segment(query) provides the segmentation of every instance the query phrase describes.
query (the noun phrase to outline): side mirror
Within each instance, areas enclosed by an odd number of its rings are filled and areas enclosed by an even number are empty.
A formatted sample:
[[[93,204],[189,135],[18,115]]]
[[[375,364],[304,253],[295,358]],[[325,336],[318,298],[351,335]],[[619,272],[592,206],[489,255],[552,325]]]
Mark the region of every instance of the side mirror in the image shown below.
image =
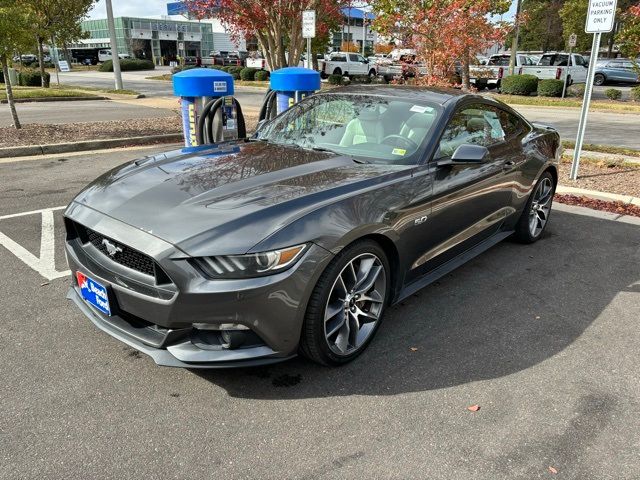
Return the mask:
[[[480,164],[486,161],[490,158],[490,152],[486,147],[478,145],[464,144],[457,147],[450,160],[445,160],[437,163],[439,166],[444,165]]]

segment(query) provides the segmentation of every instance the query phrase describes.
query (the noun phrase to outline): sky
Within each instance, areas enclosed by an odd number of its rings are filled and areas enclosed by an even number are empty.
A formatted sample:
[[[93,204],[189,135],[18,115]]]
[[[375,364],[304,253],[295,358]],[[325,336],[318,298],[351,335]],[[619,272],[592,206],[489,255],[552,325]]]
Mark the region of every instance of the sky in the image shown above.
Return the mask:
[[[112,0],[112,3],[115,17],[123,16],[146,17],[152,16],[156,17],[167,14],[166,5],[171,0],[147,0],[143,1],[121,0]],[[90,13],[89,16],[94,19],[101,18],[106,18],[106,9],[104,0],[99,0]],[[511,18],[515,13],[515,0],[514,0],[509,13],[504,18]]]

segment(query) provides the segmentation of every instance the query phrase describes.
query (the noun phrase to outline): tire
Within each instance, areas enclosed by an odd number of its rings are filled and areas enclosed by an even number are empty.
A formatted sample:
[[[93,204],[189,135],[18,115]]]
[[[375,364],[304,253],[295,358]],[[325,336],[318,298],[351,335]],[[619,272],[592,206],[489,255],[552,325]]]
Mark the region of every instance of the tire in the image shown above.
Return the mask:
[[[333,75],[341,75],[342,77],[342,70],[339,68],[335,68],[333,72]]]
[[[363,352],[374,336],[382,321],[385,308],[388,304],[391,288],[391,272],[388,260],[384,251],[379,244],[371,240],[360,240],[347,247],[332,260],[320,277],[309,299],[300,341],[300,352],[309,359],[322,365],[337,366],[350,362]],[[367,272],[362,275],[366,285],[372,281],[371,288],[365,289],[359,295],[354,283],[353,272]],[[341,288],[341,279],[347,288]],[[371,297],[371,302],[362,298]]]
[[[568,87],[572,85],[573,85],[573,80],[570,75],[569,77],[568,75],[567,79],[567,83],[566,81],[567,87]]]
[[[368,73],[368,76],[372,78],[376,76],[376,72],[375,69],[371,69]]]
[[[552,175],[547,170],[541,176],[535,186],[516,225],[515,231],[513,236],[516,241],[525,244],[533,243],[540,239],[548,223],[549,218],[556,186]],[[535,229],[534,226],[534,216],[535,218]]]
[[[606,81],[606,77],[602,74],[600,73],[596,73],[594,77],[594,85],[599,86],[600,86],[604,85]]]

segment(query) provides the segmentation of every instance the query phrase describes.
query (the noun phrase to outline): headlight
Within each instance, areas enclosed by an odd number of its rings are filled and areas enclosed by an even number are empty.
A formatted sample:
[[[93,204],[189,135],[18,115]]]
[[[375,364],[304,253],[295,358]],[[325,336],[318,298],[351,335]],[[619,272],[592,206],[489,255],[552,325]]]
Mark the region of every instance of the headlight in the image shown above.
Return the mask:
[[[238,279],[255,277],[269,275],[282,271],[293,265],[300,258],[308,246],[304,244],[291,247],[265,252],[240,255],[217,256],[211,257],[199,257],[194,259],[195,264],[210,278],[223,279]]]

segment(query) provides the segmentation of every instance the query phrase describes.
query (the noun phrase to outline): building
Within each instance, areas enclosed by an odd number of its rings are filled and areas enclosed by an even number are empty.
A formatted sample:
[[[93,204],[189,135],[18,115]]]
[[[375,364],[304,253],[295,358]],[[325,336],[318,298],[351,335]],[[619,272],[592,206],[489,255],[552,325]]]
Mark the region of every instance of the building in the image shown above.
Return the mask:
[[[208,56],[215,49],[213,28],[211,23],[185,20],[177,20],[166,18],[157,19],[125,17],[118,17],[114,19],[119,54],[126,54],[136,58],[144,58],[153,60],[156,65],[167,64],[179,56],[184,57]],[[71,46],[74,58],[97,58],[98,50],[111,48],[107,23],[107,19],[97,19],[82,22],[82,30],[88,33],[88,37]]]
[[[375,19],[375,15],[358,8],[350,7],[346,7],[342,9],[343,19],[342,25],[339,30],[333,32],[332,41],[332,46],[334,51],[340,50],[343,42],[351,42],[359,45],[360,51],[362,51],[363,43],[367,54],[372,53],[374,45],[378,41],[376,32],[372,31],[371,26],[372,21]]]

